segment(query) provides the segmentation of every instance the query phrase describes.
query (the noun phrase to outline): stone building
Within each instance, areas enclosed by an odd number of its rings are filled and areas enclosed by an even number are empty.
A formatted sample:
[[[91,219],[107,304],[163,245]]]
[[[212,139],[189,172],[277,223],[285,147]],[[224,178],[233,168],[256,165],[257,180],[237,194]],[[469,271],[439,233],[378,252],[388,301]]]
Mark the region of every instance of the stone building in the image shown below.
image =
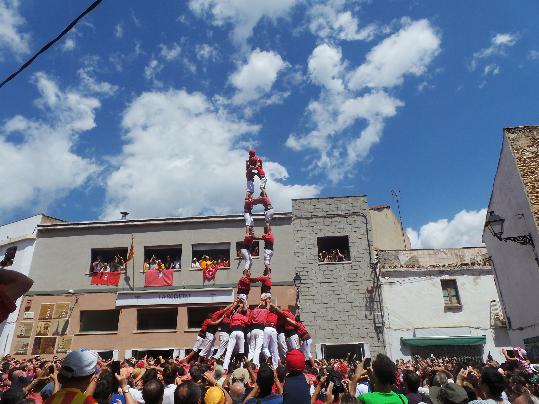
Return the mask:
[[[103,356],[119,358],[149,354],[183,354],[191,348],[203,319],[211,311],[224,306],[234,299],[234,289],[244,264],[236,258],[236,243],[243,239],[244,225],[243,215],[56,223],[38,226],[37,239],[30,271],[34,284],[24,301],[17,320],[17,337],[11,345],[11,352],[20,355],[39,354],[43,355],[62,354],[73,348],[86,347],[100,351]],[[376,236],[380,239],[399,240],[393,248],[403,248],[402,229],[392,220],[392,214],[381,214],[377,221],[380,231],[371,225],[371,214],[365,196],[294,200],[292,213],[275,213],[272,226],[276,241],[272,263],[273,299],[277,305],[295,308],[297,287],[299,291],[300,313],[315,341],[318,356],[338,356],[348,349],[361,353],[383,351],[380,304],[366,298],[367,288],[373,285],[372,267]],[[117,285],[107,283],[111,278],[107,275],[104,284],[94,285],[95,276],[89,272],[99,256],[102,261],[112,261],[116,255],[127,256],[132,239],[135,256],[116,280]],[[154,255],[163,259],[168,256],[177,263],[169,286],[145,286],[148,274],[143,271],[144,262]],[[229,260],[229,266],[217,271],[215,282],[203,283],[200,268],[191,268],[192,258],[200,258],[204,254]],[[325,251],[330,256],[337,248],[344,257],[338,262],[319,262],[318,258]],[[254,257],[253,277],[263,272],[260,243],[258,257]],[[249,304],[259,303],[260,289],[254,285],[249,296]],[[255,214],[256,233],[261,233],[264,217]],[[390,207],[378,208],[375,214]],[[341,346],[343,341],[353,345]]]
[[[513,345],[525,346],[532,361],[539,361],[539,310],[529,308],[537,308],[539,284],[539,126],[521,126],[504,129],[502,147],[495,177],[483,235],[483,240],[492,259],[497,288],[507,321],[508,331]]]
[[[504,361],[500,348],[510,346],[503,314],[497,296],[490,259],[485,247],[473,248],[427,249],[410,250],[380,251],[378,255],[378,269],[380,273],[382,294],[384,305],[384,328],[386,351],[391,358],[409,358],[413,355],[427,356],[455,356],[485,360],[489,353],[497,361]]]

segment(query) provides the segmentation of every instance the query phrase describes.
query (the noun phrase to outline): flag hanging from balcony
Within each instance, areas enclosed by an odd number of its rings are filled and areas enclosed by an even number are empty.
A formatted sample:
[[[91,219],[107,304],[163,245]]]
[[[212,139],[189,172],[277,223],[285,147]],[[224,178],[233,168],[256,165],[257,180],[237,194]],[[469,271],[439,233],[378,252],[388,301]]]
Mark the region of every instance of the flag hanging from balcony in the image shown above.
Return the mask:
[[[98,272],[91,275],[91,285],[99,285],[114,286],[118,286],[121,274],[120,272]]]
[[[132,259],[133,259],[135,254],[134,247],[134,238],[132,234],[132,236],[131,243],[129,251],[127,257],[126,262],[128,262]]]
[[[173,279],[174,269],[165,269],[161,270],[151,269],[145,272],[145,287],[151,287],[172,286],[173,284]]]

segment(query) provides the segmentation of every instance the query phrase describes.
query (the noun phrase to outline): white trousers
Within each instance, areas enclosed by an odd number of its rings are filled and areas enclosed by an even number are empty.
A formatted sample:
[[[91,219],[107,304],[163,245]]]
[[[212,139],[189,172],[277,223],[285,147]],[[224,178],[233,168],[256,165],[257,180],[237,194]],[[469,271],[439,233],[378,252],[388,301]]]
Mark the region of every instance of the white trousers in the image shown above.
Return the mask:
[[[265,266],[270,267],[271,267],[271,261],[273,254],[273,250],[265,249],[264,250],[264,262]]]
[[[277,337],[278,347],[279,354],[281,358],[281,361],[284,363],[288,349],[286,341],[286,337],[284,333],[279,333]]]
[[[264,331],[260,329],[253,329],[250,333],[248,359],[252,361],[258,368],[260,364],[259,358],[262,350],[264,337]]]
[[[263,353],[267,360],[270,356],[272,360],[272,365],[274,369],[278,366],[279,354],[276,329],[273,327],[265,327],[263,334]]]
[[[244,349],[245,337],[243,331],[236,331],[231,332],[228,342],[223,367],[226,371],[228,369],[232,355],[235,349],[242,354],[244,353]]]
[[[242,248],[241,251],[241,253],[245,262],[245,268],[246,270],[251,268],[252,264],[252,258],[250,253],[251,252],[244,248]]]
[[[226,332],[220,331],[217,336],[218,338],[219,346],[217,351],[214,356],[215,359],[220,359],[222,355],[224,355],[225,354],[229,338],[229,334]]]
[[[311,349],[312,339],[309,338],[308,340],[301,341],[301,345],[300,350],[304,353],[306,361],[312,358]]]
[[[265,218],[265,222],[269,224],[271,223],[274,213],[274,209],[272,208],[264,211]]]
[[[286,343],[289,351],[292,350],[296,349],[300,349],[300,343],[299,338],[297,334],[295,334],[291,336],[286,338]]]
[[[204,357],[209,358],[213,353],[214,342],[215,340],[214,334],[210,333],[211,332],[206,332],[206,337],[202,343],[200,355]]]
[[[254,227],[254,221],[251,213],[247,212],[244,212],[245,226]]]
[[[202,348],[203,343],[205,340],[205,339],[197,335],[197,337],[195,343],[193,347],[193,351],[198,352],[198,350]]]

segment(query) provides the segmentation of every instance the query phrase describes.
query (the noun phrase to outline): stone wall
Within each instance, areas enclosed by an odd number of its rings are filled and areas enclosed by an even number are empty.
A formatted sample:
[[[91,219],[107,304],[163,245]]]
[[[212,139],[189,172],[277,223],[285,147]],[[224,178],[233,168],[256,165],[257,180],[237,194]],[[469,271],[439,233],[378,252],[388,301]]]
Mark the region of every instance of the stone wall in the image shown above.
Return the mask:
[[[382,331],[375,328],[373,319],[374,313],[379,310],[369,297],[366,289],[373,284],[370,265],[371,259],[369,252],[372,247],[372,231],[368,213],[367,199],[364,195],[356,197],[346,197],[302,199],[293,201],[293,223],[295,268],[301,277],[300,292],[300,312],[302,320],[310,331],[314,343],[329,343],[364,342],[368,344],[372,354],[383,352],[384,348]],[[351,261],[342,263],[318,263],[317,236],[348,236]]]

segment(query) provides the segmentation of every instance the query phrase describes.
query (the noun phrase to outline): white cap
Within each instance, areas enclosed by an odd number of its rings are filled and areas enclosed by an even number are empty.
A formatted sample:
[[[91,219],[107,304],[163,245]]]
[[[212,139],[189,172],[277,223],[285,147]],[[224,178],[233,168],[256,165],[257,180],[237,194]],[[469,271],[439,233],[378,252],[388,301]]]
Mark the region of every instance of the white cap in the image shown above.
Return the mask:
[[[83,348],[73,351],[66,355],[66,356],[62,362],[60,373],[67,378],[76,377],[84,377],[95,373],[98,357],[96,352]]]

